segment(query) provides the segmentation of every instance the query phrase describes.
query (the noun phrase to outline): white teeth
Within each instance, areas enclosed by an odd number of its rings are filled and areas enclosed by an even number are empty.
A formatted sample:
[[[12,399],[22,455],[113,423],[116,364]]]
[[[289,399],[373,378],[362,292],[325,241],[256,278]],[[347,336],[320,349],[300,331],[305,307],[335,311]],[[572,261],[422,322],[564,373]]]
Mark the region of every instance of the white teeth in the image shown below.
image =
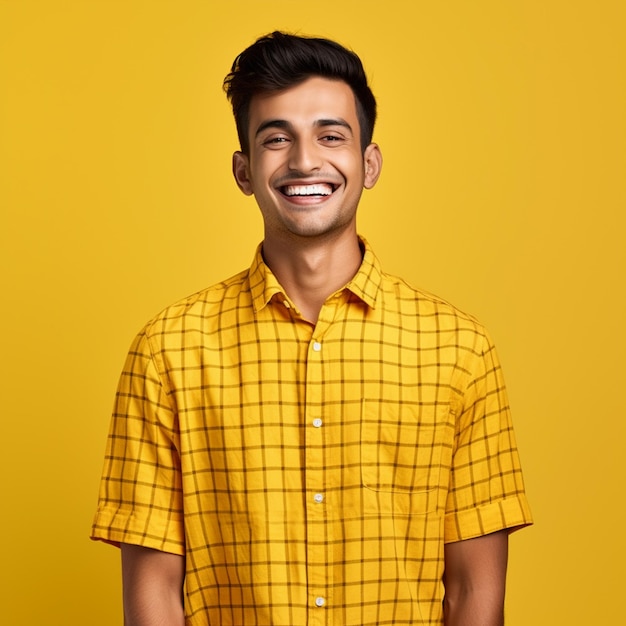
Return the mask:
[[[304,185],[296,185],[284,187],[284,193],[288,196],[311,196],[315,195],[328,196],[332,194],[333,190],[332,185],[323,183],[322,184]]]

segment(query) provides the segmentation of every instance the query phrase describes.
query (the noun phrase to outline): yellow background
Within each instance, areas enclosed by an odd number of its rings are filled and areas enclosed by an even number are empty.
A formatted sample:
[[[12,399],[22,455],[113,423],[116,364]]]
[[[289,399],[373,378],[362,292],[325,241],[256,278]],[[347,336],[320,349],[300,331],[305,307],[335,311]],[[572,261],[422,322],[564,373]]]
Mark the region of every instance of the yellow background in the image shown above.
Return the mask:
[[[236,145],[234,126],[220,84],[235,55],[262,33],[278,28],[337,38],[361,54],[379,100],[380,118],[375,135],[386,162],[378,187],[365,194],[359,223],[387,269],[477,315],[492,331],[505,368],[536,527],[513,535],[507,606],[508,626],[598,625],[623,623],[625,327],[626,13],[621,0],[432,1],[366,0],[268,1],[0,1],[0,104],[1,406],[1,622],[13,626],[121,625],[117,550],[88,540],[114,389],[129,342],[141,325],[165,305],[248,266],[262,230],[254,201],[241,196],[230,177],[230,156]]]

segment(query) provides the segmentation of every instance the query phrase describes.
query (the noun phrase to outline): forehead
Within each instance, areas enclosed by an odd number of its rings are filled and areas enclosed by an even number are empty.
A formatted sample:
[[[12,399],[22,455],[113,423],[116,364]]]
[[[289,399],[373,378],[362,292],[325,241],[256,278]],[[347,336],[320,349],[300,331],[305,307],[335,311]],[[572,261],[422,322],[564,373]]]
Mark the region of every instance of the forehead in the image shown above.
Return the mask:
[[[317,77],[312,77],[299,84],[281,91],[255,95],[251,100],[249,111],[250,131],[254,134],[260,125],[269,120],[276,119],[284,120],[296,125],[310,125],[321,119],[344,118],[356,130],[358,126],[355,96],[349,85],[343,81]]]

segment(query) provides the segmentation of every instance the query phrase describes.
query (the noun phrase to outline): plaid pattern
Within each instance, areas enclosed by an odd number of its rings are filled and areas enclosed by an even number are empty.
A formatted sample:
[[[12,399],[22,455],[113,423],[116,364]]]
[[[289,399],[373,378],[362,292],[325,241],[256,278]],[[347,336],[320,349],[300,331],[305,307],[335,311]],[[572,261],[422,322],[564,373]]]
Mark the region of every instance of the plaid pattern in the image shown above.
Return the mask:
[[[442,301],[384,273],[366,243],[364,259],[356,278],[326,301],[316,327],[303,320],[257,252],[251,269],[166,309],[146,326],[133,343],[119,383],[92,537],[114,543],[126,542],[186,555],[185,607],[188,625],[322,625],[442,624],[443,543],[531,523],[500,368],[486,333],[476,321]]]

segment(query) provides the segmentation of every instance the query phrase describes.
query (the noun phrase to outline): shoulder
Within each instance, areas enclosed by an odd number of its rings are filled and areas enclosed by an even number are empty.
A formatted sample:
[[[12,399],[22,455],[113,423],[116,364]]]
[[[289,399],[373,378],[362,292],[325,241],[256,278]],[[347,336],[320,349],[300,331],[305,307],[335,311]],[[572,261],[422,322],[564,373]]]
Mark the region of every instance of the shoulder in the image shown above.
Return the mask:
[[[162,310],[144,325],[142,332],[148,339],[160,335],[198,330],[205,330],[210,327],[211,320],[245,306],[250,303],[249,270],[245,269],[225,280],[194,293],[168,306]]]
[[[394,275],[383,273],[381,283],[381,303],[383,307],[396,310],[405,321],[409,317],[414,317],[421,330],[436,332],[456,331],[474,336],[477,340],[488,339],[488,334],[483,324],[473,315],[459,308],[445,299],[426,290],[414,287],[404,279]]]

